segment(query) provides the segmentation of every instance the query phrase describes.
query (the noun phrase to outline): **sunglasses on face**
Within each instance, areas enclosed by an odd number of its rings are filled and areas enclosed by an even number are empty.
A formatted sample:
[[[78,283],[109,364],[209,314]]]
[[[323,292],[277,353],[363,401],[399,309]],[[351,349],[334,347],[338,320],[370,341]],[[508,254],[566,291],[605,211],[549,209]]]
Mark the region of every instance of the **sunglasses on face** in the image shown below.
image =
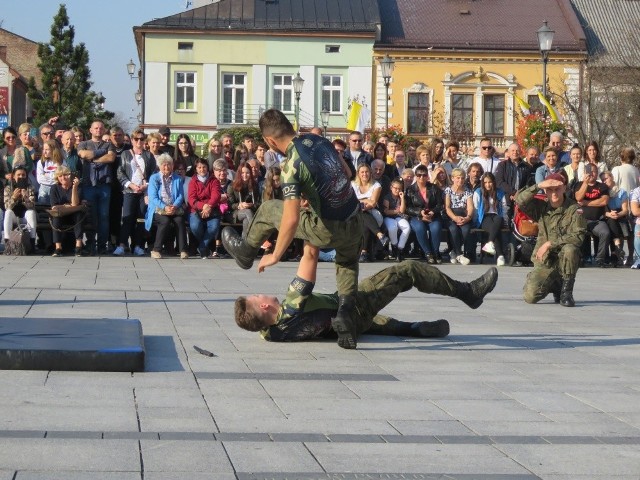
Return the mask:
[[[415,177],[421,178],[426,177],[427,177],[427,174],[416,174]]]
[[[491,146],[482,146],[481,148],[484,150],[490,150],[494,148]]]

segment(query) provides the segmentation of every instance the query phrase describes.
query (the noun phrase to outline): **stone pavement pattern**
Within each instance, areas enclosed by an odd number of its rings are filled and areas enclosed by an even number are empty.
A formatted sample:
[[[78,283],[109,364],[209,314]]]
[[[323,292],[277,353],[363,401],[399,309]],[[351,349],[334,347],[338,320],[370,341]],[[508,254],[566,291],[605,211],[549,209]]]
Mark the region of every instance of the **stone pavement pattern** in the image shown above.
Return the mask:
[[[240,271],[232,260],[117,258],[0,257],[0,317],[139,318],[143,324],[147,357],[145,373],[0,371],[0,480],[51,479],[218,479],[434,479],[640,479],[640,323],[638,319],[640,274],[632,270],[582,269],[576,282],[576,309],[559,308],[548,300],[534,307],[521,302],[521,288],[528,268],[502,268],[498,285],[479,310],[471,310],[457,300],[407,291],[386,310],[401,320],[449,319],[452,333],[446,340],[364,336],[355,351],[342,350],[329,341],[288,344],[269,343],[236,327],[232,317],[233,301],[241,293],[264,292],[281,296],[295,272],[296,263],[283,263],[263,274]],[[486,266],[442,266],[444,272],[466,281],[482,273]],[[335,283],[333,265],[320,264],[317,291],[331,291]],[[362,265],[361,278],[386,266],[382,263]],[[216,354],[208,358],[194,351],[194,344]]]

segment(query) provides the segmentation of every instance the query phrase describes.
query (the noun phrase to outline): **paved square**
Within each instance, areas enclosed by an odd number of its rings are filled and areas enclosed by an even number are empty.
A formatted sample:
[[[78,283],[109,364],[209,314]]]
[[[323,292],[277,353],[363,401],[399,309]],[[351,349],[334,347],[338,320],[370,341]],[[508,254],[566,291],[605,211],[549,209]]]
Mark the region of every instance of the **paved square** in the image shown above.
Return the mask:
[[[341,350],[332,340],[285,344],[269,343],[235,326],[232,304],[238,294],[260,292],[283,296],[298,264],[285,262],[262,274],[238,269],[232,260],[42,257],[0,257],[0,318],[137,318],[143,323],[147,368],[141,373],[113,372],[0,371],[0,479],[257,479],[490,479],[638,479],[640,475],[640,340],[638,272],[627,269],[582,269],[575,287],[576,309],[561,308],[548,299],[532,307],[520,299],[527,268],[501,268],[498,285],[477,311],[456,300],[412,291],[404,293],[385,311],[404,321],[448,318],[452,332],[446,340],[363,336],[356,351]],[[335,287],[334,265],[320,264],[316,291],[329,293]],[[444,272],[462,281],[482,274],[487,266],[442,266]],[[384,262],[361,265],[361,279],[387,266]],[[214,354],[209,357],[196,352],[194,344]]]

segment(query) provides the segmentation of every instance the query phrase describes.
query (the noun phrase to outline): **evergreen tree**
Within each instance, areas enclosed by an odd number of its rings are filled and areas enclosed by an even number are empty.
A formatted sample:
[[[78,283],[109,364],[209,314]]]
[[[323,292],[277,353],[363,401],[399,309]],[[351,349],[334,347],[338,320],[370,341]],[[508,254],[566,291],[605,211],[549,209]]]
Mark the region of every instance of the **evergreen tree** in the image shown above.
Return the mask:
[[[105,100],[90,89],[92,84],[90,80],[89,54],[83,42],[74,47],[75,29],[70,25],[65,5],[62,3],[51,27],[51,38],[49,43],[42,43],[38,45],[39,68],[42,73],[42,89],[38,91],[33,76],[29,82],[29,96],[32,102],[34,113],[34,124],[38,126],[57,116],[68,125],[77,125],[86,130],[94,119],[102,119],[107,125],[114,114],[101,108],[100,104]]]

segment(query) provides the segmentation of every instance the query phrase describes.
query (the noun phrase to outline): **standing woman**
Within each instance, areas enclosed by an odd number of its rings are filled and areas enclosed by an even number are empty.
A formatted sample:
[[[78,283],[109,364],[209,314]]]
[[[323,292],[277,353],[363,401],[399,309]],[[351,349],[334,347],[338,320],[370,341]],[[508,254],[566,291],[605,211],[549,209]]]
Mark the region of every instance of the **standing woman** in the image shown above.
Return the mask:
[[[602,161],[601,156],[599,145],[596,141],[591,141],[586,145],[584,154],[586,163],[591,163],[597,166],[599,175],[609,170],[607,166],[606,162]]]
[[[503,190],[497,189],[495,177],[492,173],[488,172],[481,177],[481,187],[474,192],[473,197],[473,201],[475,212],[475,227],[486,231],[488,235],[488,241],[482,247],[482,251],[492,255],[497,255],[497,266],[505,266],[505,260],[503,253],[501,237],[501,231],[502,227],[508,225],[508,212],[507,208],[506,197]]]
[[[148,150],[151,154],[153,159],[158,163],[158,158],[162,153],[162,136],[157,132],[153,132],[147,135],[146,143],[148,147]]]
[[[465,173],[463,169],[455,168],[452,172],[452,186],[446,188],[445,192],[445,210],[449,220],[448,227],[453,246],[453,252],[451,255],[451,264],[459,263],[463,265],[468,265],[471,261],[464,253],[470,256],[471,245],[467,244],[470,237],[471,224],[474,210],[472,198],[474,193],[465,186]],[[463,246],[465,251],[463,254]]]
[[[245,235],[256,211],[261,202],[260,199],[259,188],[257,182],[253,176],[251,166],[244,162],[239,164],[236,177],[227,190],[228,201],[233,215],[233,221],[237,223],[242,223],[243,227],[242,235]]]
[[[442,230],[443,192],[436,186],[429,182],[429,175],[427,167],[421,163],[415,169],[416,182],[405,191],[406,212],[410,217],[410,225],[416,236],[429,264],[442,263],[439,249]]]
[[[186,134],[179,134],[177,140],[176,147],[174,151],[174,163],[182,163],[185,167],[185,175],[188,177],[192,177],[195,173],[195,164],[198,157],[195,153],[190,137]]]
[[[154,260],[162,258],[161,250],[171,222],[176,228],[181,259],[188,259],[186,244],[186,229],[184,221],[183,210],[184,197],[183,193],[184,183],[183,177],[173,172],[174,159],[168,154],[160,154],[156,159],[159,172],[153,174],[149,179],[148,192],[148,206],[145,217],[145,227],[149,232],[153,224],[158,225],[151,256]]]
[[[202,259],[206,258],[208,254],[209,245],[217,237],[220,226],[220,185],[218,180],[210,173],[207,160],[198,158],[195,163],[196,175],[193,176],[189,184],[188,197],[188,201],[191,213],[189,218],[190,228],[192,233],[198,241],[198,251]]]
[[[443,165],[445,162],[445,156],[444,158],[445,150],[445,145],[443,140],[439,138],[434,138],[431,143],[429,151],[431,160],[432,171],[439,166]]]
[[[38,203],[45,204],[50,204],[50,192],[52,187],[56,182],[55,174],[58,167],[62,165],[62,155],[55,140],[46,140],[42,147],[42,156],[37,163],[37,180],[39,184],[38,197]]]

